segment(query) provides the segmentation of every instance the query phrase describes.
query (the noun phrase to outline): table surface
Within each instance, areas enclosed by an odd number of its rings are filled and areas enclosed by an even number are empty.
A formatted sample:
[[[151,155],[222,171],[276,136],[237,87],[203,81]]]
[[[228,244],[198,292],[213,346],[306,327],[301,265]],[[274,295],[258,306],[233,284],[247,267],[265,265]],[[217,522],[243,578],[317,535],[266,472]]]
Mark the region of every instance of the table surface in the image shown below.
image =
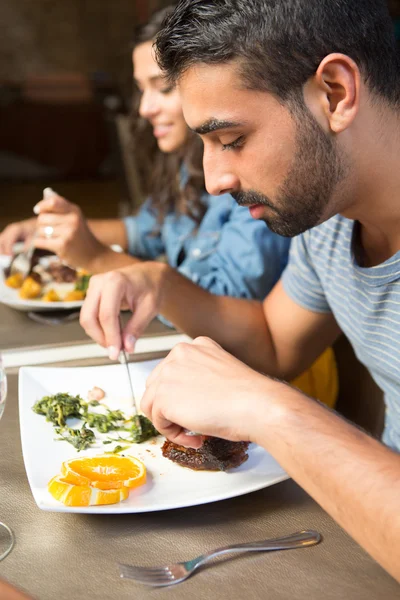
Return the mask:
[[[215,598],[219,600],[258,599],[289,600],[390,600],[400,598],[400,586],[351,539],[297,484],[290,480],[261,491],[230,500],[184,509],[133,515],[86,515],[42,512],[35,504],[26,478],[20,446],[17,400],[17,375],[12,373],[9,377],[9,394],[3,418],[0,424],[0,518],[12,527],[17,538],[13,552],[0,564],[0,577],[26,590],[37,600],[87,600],[172,598],[178,600]],[[313,548],[230,557],[204,569],[185,582],[171,588],[153,589],[129,580],[120,579],[117,565],[118,561],[152,566],[192,558],[210,549],[232,543],[259,540],[291,533],[302,529],[316,529],[323,534],[324,542]],[[75,366],[88,366],[91,360],[77,362]]]
[[[27,313],[17,310],[0,303],[0,350],[19,349],[60,345],[69,345],[92,342],[81,327],[78,320],[54,326],[46,325],[36,322],[29,317]],[[166,326],[156,319],[151,322],[144,335],[150,336],[172,334],[175,330]],[[130,313],[123,313],[123,321],[130,317]],[[50,316],[52,313],[42,313]]]

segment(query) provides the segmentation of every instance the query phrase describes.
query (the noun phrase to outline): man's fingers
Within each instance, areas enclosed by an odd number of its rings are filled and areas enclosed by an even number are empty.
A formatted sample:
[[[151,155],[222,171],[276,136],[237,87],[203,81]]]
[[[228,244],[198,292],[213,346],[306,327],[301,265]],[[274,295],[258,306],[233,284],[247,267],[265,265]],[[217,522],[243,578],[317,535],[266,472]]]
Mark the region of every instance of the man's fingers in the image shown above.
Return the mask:
[[[202,447],[203,441],[202,436],[192,436],[187,434],[185,429],[178,424],[172,422],[165,417],[160,411],[155,408],[155,400],[159,399],[157,391],[157,381],[153,385],[147,386],[145,393],[141,401],[141,409],[144,413],[152,422],[155,428],[168,439],[173,442],[187,447],[198,448]],[[156,369],[161,366],[162,362]]]
[[[146,395],[148,392],[148,390],[150,390],[159,376],[161,372],[168,360],[168,356],[161,361],[151,372],[146,381]]]
[[[127,298],[127,281],[125,276],[117,271],[110,272],[103,276],[103,291],[102,289],[99,310],[99,322],[104,334],[105,342],[108,349],[110,358],[115,361],[118,357],[122,347],[122,332],[120,326],[120,313],[122,305]]]
[[[161,419],[160,424],[156,425],[158,421],[157,418],[155,423],[153,423],[154,427],[167,438],[167,439],[176,444],[191,448],[198,449],[203,445],[203,436],[197,436],[187,435],[186,430],[180,426],[172,423],[168,424],[168,422]]]
[[[101,294],[101,286],[96,286],[95,277],[92,277],[89,286],[85,300],[80,313],[80,324],[83,328],[88,336],[90,337],[101,346],[105,347],[106,345],[104,334],[98,319]]]
[[[201,346],[205,346],[211,348],[218,348],[222,349],[222,347],[216,342],[210,338],[209,338],[205,336],[200,336],[196,338],[195,338],[192,343],[194,345]]]
[[[133,352],[136,341],[142,334],[155,315],[154,304],[150,297],[145,297],[136,302],[133,308],[133,314],[124,328],[123,337],[125,349],[129,352]]]

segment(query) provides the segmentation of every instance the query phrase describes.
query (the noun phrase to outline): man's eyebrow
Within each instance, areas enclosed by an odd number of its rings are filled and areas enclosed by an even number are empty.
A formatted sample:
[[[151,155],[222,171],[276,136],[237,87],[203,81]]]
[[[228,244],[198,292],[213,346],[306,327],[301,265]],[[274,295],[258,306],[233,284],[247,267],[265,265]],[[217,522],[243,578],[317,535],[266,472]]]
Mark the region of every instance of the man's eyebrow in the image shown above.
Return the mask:
[[[150,81],[155,82],[159,80],[164,80],[165,78],[161,75],[154,75],[149,78]],[[134,80],[136,84],[139,84],[139,82],[134,76]]]
[[[204,135],[223,129],[235,128],[238,127],[243,126],[243,123],[214,119],[210,119],[198,127],[194,128],[193,130],[196,134]]]

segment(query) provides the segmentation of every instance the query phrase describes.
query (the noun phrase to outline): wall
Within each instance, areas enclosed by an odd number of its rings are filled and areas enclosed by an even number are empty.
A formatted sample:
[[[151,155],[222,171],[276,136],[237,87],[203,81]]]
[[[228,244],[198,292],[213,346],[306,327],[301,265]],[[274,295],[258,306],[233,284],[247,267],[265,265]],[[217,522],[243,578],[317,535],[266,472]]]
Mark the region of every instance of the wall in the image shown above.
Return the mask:
[[[158,5],[167,4],[165,2],[154,0],[0,0],[0,80],[23,81],[27,76],[62,72],[82,72],[105,71],[109,73],[119,82],[125,82],[130,75],[130,65],[129,56],[130,40],[136,23],[143,20]]]

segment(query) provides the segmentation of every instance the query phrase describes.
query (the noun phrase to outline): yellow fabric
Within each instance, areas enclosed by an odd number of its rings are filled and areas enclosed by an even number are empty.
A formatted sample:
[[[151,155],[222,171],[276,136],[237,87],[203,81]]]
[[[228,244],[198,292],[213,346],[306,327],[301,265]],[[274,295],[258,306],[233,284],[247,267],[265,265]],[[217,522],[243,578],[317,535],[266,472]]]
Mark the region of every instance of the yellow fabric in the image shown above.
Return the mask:
[[[303,391],[306,394],[317,399],[331,408],[335,408],[338,392],[338,376],[336,362],[332,348],[328,348],[314,363],[308,370],[291,382],[296,387]]]

